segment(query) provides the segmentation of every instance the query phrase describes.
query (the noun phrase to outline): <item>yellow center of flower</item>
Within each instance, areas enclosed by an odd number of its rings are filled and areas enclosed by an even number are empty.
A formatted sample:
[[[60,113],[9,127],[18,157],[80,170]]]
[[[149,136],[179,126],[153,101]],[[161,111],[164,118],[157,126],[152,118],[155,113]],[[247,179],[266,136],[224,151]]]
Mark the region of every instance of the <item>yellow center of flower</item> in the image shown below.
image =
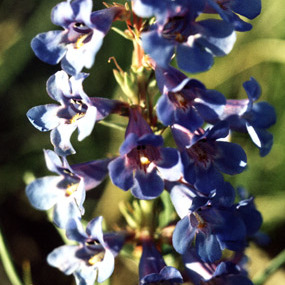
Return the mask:
[[[140,159],[141,164],[144,165],[149,165],[150,164],[150,160],[146,157],[145,156],[141,156]]]
[[[102,261],[104,257],[105,252],[101,251],[103,252],[98,252],[100,253],[96,254],[89,259],[88,262],[90,265],[95,265],[97,263]]]
[[[83,117],[84,117],[85,113],[76,113],[70,120],[69,118],[69,123],[72,124],[74,123],[79,119]]]
[[[78,187],[78,183],[69,185],[68,186],[65,193],[67,195],[65,196],[70,196],[75,192],[76,192]]]
[[[194,215],[196,218],[198,222],[198,229],[201,229],[206,227],[206,223],[199,214],[195,213],[194,214]]]
[[[84,34],[84,35],[79,36],[76,42],[75,43],[75,49],[78,49],[84,46],[85,43],[84,42],[85,39],[87,38],[88,34]]]

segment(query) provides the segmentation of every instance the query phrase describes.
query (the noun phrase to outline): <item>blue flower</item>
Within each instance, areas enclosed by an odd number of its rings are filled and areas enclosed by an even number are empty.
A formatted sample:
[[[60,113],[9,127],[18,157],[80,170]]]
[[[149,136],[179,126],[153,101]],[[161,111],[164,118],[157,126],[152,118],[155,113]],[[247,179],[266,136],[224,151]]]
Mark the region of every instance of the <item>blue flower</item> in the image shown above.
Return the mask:
[[[201,127],[204,121],[211,122],[216,120],[223,111],[223,108],[226,103],[225,97],[220,93],[214,90],[207,90],[203,84],[197,80],[186,77],[183,73],[176,69],[170,66],[166,69],[158,67],[156,69],[156,77],[158,86],[162,94],[157,103],[157,115],[164,125],[169,125],[178,124],[188,129],[193,132],[198,128]]]
[[[236,212],[238,216],[242,219],[245,225],[247,234],[247,237],[252,238],[259,230],[262,224],[262,218],[261,214],[256,208],[254,203],[254,199],[255,198],[251,197],[249,198],[241,201],[235,205]]]
[[[184,177],[186,181],[194,186],[199,191],[205,194],[209,194],[213,190],[223,183],[223,177],[222,172],[231,175],[240,173],[244,170],[247,162],[247,158],[243,149],[237,144],[219,140],[225,138],[229,132],[228,124],[224,121],[218,123],[210,129],[204,130],[200,129],[193,133],[181,126],[177,125],[172,125],[172,132],[177,145],[181,153],[183,167]]]
[[[234,204],[235,198],[235,191],[231,184],[226,182],[222,184],[214,190],[210,192],[208,196],[203,195],[192,186],[186,183],[176,182],[167,182],[165,186],[167,191],[170,193],[170,197],[173,205],[178,215],[181,219],[185,217],[189,212],[190,208],[193,211],[198,210],[199,208],[208,204],[222,206],[226,207],[230,207]]]
[[[161,254],[157,249],[153,241],[151,240],[143,241],[143,252],[140,261],[139,267],[139,271],[140,285],[146,284],[153,285],[157,284],[157,285],[161,284],[170,285],[177,285],[183,283],[183,279],[179,271],[175,268],[170,266],[166,266],[165,262]]]
[[[71,218],[80,218],[84,213],[83,203],[85,199],[86,190],[96,187],[105,177],[107,173],[107,166],[110,160],[108,159],[84,163],[70,167],[65,157],[61,161],[57,154],[49,149],[44,151],[47,168],[58,175],[56,176],[48,176],[41,178],[35,180],[26,187],[26,194],[32,206],[40,210],[47,210],[53,207],[53,218],[56,225],[62,228],[66,228],[67,221]]]
[[[221,204],[211,204],[211,199],[201,199],[208,202],[197,209],[193,206],[198,204],[196,200],[189,210],[188,214],[177,223],[173,235],[173,245],[176,251],[181,254],[185,254],[191,247],[193,241],[195,240],[195,249],[200,258],[205,262],[213,262],[221,258],[223,249],[226,248],[235,251],[241,251],[245,248],[247,231],[246,226],[242,218],[237,214],[234,206],[230,205],[227,207]],[[228,188],[230,186],[226,185],[224,186]]]
[[[62,69],[72,75],[78,74],[84,67],[89,68],[93,65],[96,54],[101,47],[104,36],[109,30],[113,21],[123,10],[119,7],[115,7],[98,11],[92,13],[92,0],[68,0],[58,4],[53,8],[51,16],[53,24],[63,27],[64,31],[51,31],[37,35],[31,42],[32,48],[38,58],[47,63],[54,64],[61,62]]]
[[[219,13],[222,19],[232,24],[237,31],[247,31],[251,29],[252,25],[242,20],[237,14],[239,14],[249,19],[253,19],[259,15],[261,11],[261,0],[207,0],[208,5],[205,10],[205,12],[210,12],[210,13],[214,12]]]
[[[165,184],[165,188],[170,194],[171,201],[176,211],[176,212],[180,218],[181,219],[185,217],[188,214],[193,202],[194,197],[196,197],[197,193],[196,189],[185,183],[177,182],[170,182],[166,181]]]
[[[173,245],[178,253],[186,255],[192,247],[192,243],[195,239],[195,249],[197,254],[203,261],[212,263],[221,258],[222,250],[226,248],[235,251],[243,251],[247,243],[247,239],[253,237],[261,227],[262,219],[260,212],[256,209],[252,198],[247,199],[235,204],[235,191],[230,183],[225,183],[213,191],[207,196],[202,195],[194,189],[183,184],[175,183],[169,183],[167,189],[170,193],[171,200],[177,212],[181,219],[176,226],[173,235]]]
[[[220,117],[221,120],[226,120],[229,124],[230,129],[236,131],[245,133],[247,132],[255,145],[259,148],[261,156],[265,156],[270,152],[273,142],[273,136],[266,129],[275,124],[276,120],[276,114],[274,109],[271,105],[266,102],[253,103],[258,100],[261,94],[261,89],[257,81],[253,78],[249,79],[251,80],[245,82],[243,86],[248,96],[248,99],[236,100],[227,100],[224,110]]]
[[[158,21],[162,22],[166,21],[167,17],[176,15],[178,11],[184,11],[191,14],[196,17],[203,9],[205,5],[205,0],[148,0],[134,0],[133,10],[137,15],[141,17],[148,18],[155,16]]]
[[[177,63],[179,68],[185,71],[193,73],[205,71],[209,69],[212,65],[214,56],[224,56],[230,52],[234,44],[236,37],[232,25],[224,21],[213,19],[204,20],[196,22],[196,18],[204,9],[204,1],[192,0],[194,1],[171,1],[161,1],[162,3],[156,1],[152,5],[150,1],[137,1],[138,3],[143,2],[139,6],[143,14],[155,14],[157,21],[141,34],[143,49],[160,67],[167,68],[175,52]]]
[[[79,74],[70,78],[65,71],[59,71],[49,78],[47,82],[47,91],[49,95],[53,100],[58,101],[61,105],[51,104],[42,105],[31,108],[27,113],[27,116],[31,123],[38,129],[43,132],[51,130],[51,141],[55,148],[55,151],[60,155],[65,156],[76,152],[70,142],[70,138],[73,132],[78,128],[78,140],[81,141],[88,136],[92,132],[95,122],[103,119],[111,113],[120,113],[124,112],[124,109],[128,108],[128,104],[117,100],[111,100],[106,98],[94,97],[88,97],[83,90],[82,85],[82,81],[89,75],[84,73]]]
[[[189,250],[183,257],[184,263],[185,263],[186,273],[188,277],[194,285],[206,284],[217,285],[251,285],[253,284],[247,276],[247,275],[243,268],[238,264],[236,264],[231,261],[223,261],[219,263],[204,263],[197,255],[193,250]]]
[[[78,220],[70,220],[67,227],[66,234],[68,239],[76,241],[80,244],[78,245],[65,245],[55,249],[48,255],[47,260],[50,265],[56,267],[62,271],[67,275],[73,274],[78,285],[93,285],[96,279],[98,282],[102,282],[110,277],[114,269],[114,258],[119,252],[124,242],[124,236],[118,233],[109,233],[103,234],[102,227],[102,217],[97,217],[89,222],[86,228],[86,234],[81,224]]]
[[[41,131],[47,131],[51,130],[51,141],[55,148],[55,150],[58,154],[63,156],[75,153],[75,151],[70,142],[70,137],[77,127],[78,129],[78,140],[81,141],[89,135],[92,131],[96,121],[97,109],[89,98],[82,89],[82,82],[88,75],[81,73],[74,77],[69,78],[66,72],[62,71],[59,71],[49,78],[47,85],[47,92],[52,99],[58,101],[61,105],[52,104],[42,105],[31,108],[27,113],[27,116],[34,126]]]
[[[151,129],[140,113],[140,111],[136,109],[130,109],[130,114],[129,123],[127,127],[125,140],[120,148],[120,156],[114,159],[109,165],[109,174],[111,179],[114,184],[125,191],[131,189],[133,195],[140,199],[153,199],[160,195],[164,188],[163,179],[174,181],[179,179],[181,175],[180,162],[178,153],[175,149],[162,147],[163,141],[162,137],[158,135],[154,135]]]

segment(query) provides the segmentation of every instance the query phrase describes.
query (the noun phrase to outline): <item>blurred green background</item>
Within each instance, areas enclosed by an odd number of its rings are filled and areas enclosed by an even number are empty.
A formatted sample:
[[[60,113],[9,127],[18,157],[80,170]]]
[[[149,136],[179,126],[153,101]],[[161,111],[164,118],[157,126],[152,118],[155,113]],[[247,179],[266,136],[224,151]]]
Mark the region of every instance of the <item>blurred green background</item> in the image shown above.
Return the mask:
[[[34,56],[30,46],[31,39],[39,33],[58,28],[50,23],[50,9],[60,1],[52,0],[0,0],[0,114],[1,118],[0,161],[0,227],[13,261],[20,276],[27,274],[30,265],[33,283],[39,285],[56,284],[73,284],[73,278],[65,276],[56,269],[49,267],[45,260],[47,254],[63,242],[52,225],[46,220],[46,214],[33,209],[25,197],[25,182],[29,176],[41,177],[49,174],[45,166],[42,149],[51,149],[48,133],[40,133],[28,121],[25,114],[31,107],[52,102],[45,90],[46,80],[61,67],[44,64]],[[285,150],[284,146],[285,106],[284,94],[285,86],[285,0],[264,1],[262,14],[252,22],[253,26],[252,31],[238,35],[236,44],[230,55],[224,58],[216,58],[214,67],[208,72],[193,76],[201,80],[209,88],[214,88],[225,94],[226,98],[247,98],[241,84],[252,76],[260,82],[263,92],[261,100],[265,100],[275,106],[277,114],[277,124],[269,130],[274,134],[274,145],[270,154],[264,158],[259,157],[258,151],[246,136],[239,136],[235,138],[246,150],[248,157],[248,170],[230,180],[234,186],[243,186],[256,197],[256,203],[264,218],[263,230],[270,238],[270,243],[261,247],[254,246],[248,251],[250,262],[250,271],[253,276],[262,269],[268,261],[284,248],[285,232]],[[104,40],[103,46],[97,55],[95,64],[84,84],[84,89],[89,96],[119,98],[120,92],[112,75],[113,63],[107,63],[109,57],[115,56],[122,69],[127,69],[130,63],[132,48],[131,43],[111,31]],[[73,135],[72,142],[78,153],[68,159],[71,164],[105,157],[117,153],[124,134],[117,130],[112,130],[98,123],[92,135],[79,144]],[[128,198],[128,194],[111,186],[107,179],[100,187],[87,193],[86,209],[90,216],[103,215],[108,224],[112,224],[119,220],[118,202]],[[265,284],[285,284],[285,273],[281,270]],[[135,265],[130,260],[126,265],[129,280],[137,280],[134,271]],[[2,266],[0,266],[0,285],[10,285]],[[94,10],[103,8],[99,1],[94,1]],[[124,262],[119,259],[117,263]]]

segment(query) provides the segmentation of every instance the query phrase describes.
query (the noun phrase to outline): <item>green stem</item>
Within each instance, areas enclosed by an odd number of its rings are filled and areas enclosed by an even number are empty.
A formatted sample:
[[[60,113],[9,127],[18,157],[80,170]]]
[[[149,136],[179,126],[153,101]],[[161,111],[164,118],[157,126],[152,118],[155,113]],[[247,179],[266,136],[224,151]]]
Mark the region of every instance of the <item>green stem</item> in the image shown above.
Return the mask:
[[[142,226],[146,227],[151,235],[154,233],[156,225],[154,223],[155,219],[154,218],[154,200],[140,200],[140,204],[142,212],[143,218],[143,224]]]
[[[285,264],[285,250],[283,250],[273,259],[271,261],[267,267],[261,272],[256,275],[253,279],[253,283],[256,285],[261,285],[275,272],[284,264]]]
[[[11,258],[5,245],[5,243],[0,229],[0,255],[3,265],[3,266],[10,281],[12,285],[22,285],[22,283],[19,278],[17,274],[13,264],[11,260]]]
[[[100,121],[97,123],[103,124],[101,125],[107,126],[111,128],[116,129],[122,131],[124,131],[125,133],[126,128],[118,125],[117,124],[105,121]]]
[[[129,37],[131,36],[129,36],[123,31],[115,27],[113,27],[110,29],[114,31],[123,37],[128,40],[132,40],[133,39]]]

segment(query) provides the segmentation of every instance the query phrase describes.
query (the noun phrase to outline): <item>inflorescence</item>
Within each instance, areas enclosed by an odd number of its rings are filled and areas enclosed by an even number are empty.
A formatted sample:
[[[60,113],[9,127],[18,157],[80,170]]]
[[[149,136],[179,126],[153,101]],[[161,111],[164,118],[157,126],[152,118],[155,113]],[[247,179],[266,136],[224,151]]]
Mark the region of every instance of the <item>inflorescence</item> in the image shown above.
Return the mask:
[[[105,4],[105,9],[92,12],[92,0],[68,0],[55,5],[51,14],[52,23],[63,28],[39,34],[32,41],[31,46],[37,57],[48,64],[60,64],[61,69],[47,80],[47,94],[56,102],[31,108],[27,113],[29,120],[39,131],[50,132],[50,140],[55,150],[43,150],[47,167],[54,175],[36,179],[26,187],[26,193],[32,205],[39,210],[53,209],[53,221],[57,227],[64,229],[69,240],[75,241],[76,245],[64,245],[53,250],[47,257],[48,263],[68,275],[73,274],[78,285],[93,285],[95,281],[102,282],[110,277],[114,269],[114,259],[126,245],[131,245],[133,249],[129,254],[140,252],[139,271],[139,284],[180,284],[186,282],[197,285],[201,284],[252,285],[246,271],[244,252],[249,240],[254,238],[262,224],[262,218],[254,203],[254,198],[242,192],[238,193],[229,182],[225,181],[224,174],[235,175],[245,171],[247,164],[247,155],[240,145],[230,141],[229,136],[231,132],[247,133],[252,141],[258,148],[261,156],[267,155],[272,147],[273,137],[267,130],[276,120],[274,108],[266,102],[256,102],[261,94],[260,84],[252,77],[243,84],[245,99],[228,99],[217,90],[207,89],[203,83],[185,74],[208,71],[214,63],[214,58],[227,55],[233,48],[236,38],[236,31],[247,32],[253,27],[243,19],[252,19],[259,15],[261,8],[261,0],[135,0],[120,4]],[[126,23],[126,30],[118,32],[133,43],[132,65],[129,71],[123,71],[114,60],[118,69],[114,69],[114,77],[127,97],[126,101],[88,96],[83,89],[83,82],[89,74],[81,72],[85,68],[91,68],[105,36],[117,20]],[[76,152],[70,141],[71,135],[78,129],[78,140],[81,141],[91,134],[96,123],[111,115],[128,117],[124,140],[117,156],[71,165],[66,158]],[[103,232],[101,215],[82,225],[86,192],[100,184],[108,175],[113,184],[125,191],[131,190],[133,202],[122,212],[127,225],[114,232]],[[154,211],[153,200],[160,200],[160,205],[169,201],[177,213],[163,220],[159,219],[165,208],[161,206]],[[164,136],[166,129],[173,140],[172,146],[164,146]],[[172,254],[174,262],[167,266],[164,256],[166,251]]]

